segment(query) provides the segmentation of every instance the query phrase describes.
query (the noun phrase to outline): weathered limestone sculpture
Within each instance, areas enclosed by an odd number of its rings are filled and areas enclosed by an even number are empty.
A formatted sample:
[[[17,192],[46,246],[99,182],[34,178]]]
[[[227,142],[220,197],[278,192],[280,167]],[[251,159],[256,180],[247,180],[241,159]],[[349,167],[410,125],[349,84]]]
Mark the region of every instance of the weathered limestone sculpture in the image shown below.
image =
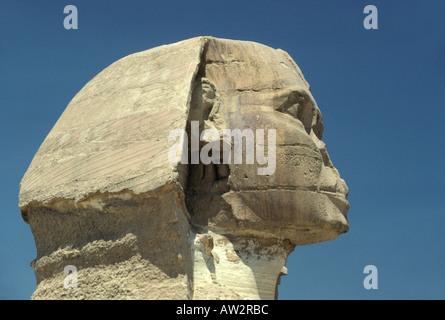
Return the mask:
[[[280,276],[286,273],[285,261],[295,247],[333,239],[347,231],[348,189],[331,162],[322,139],[322,117],[299,68],[286,52],[252,42],[200,37],[126,56],[108,67],[88,83],[72,100],[39,149],[22,180],[19,201],[23,219],[30,224],[37,248],[37,257],[32,263],[38,283],[32,299],[275,299]],[[182,129],[191,137],[191,121],[199,124],[199,132],[211,128],[221,133],[226,129],[276,129],[275,149],[263,141],[255,146],[276,153],[276,168],[273,173],[258,175],[258,169],[266,165],[257,163],[170,163],[168,155],[175,142],[168,139],[172,129]],[[69,264],[77,268],[77,289],[66,289],[64,268]],[[189,139],[183,139],[184,147],[177,153],[192,151]],[[203,148],[207,140],[203,138],[198,148]],[[242,151],[244,156],[248,150],[246,145]]]

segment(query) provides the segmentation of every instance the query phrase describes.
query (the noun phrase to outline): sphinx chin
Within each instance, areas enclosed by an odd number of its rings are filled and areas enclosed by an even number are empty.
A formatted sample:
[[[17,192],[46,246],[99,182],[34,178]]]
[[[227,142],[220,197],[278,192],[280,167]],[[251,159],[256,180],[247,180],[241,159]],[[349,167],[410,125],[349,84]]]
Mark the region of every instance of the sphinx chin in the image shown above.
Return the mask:
[[[294,245],[306,245],[334,239],[349,230],[349,224],[346,217],[348,204],[346,200],[339,195],[337,197],[320,192],[300,189],[273,189],[269,190],[246,190],[232,191],[221,196],[231,209],[222,211],[205,221],[213,230],[240,235],[252,235],[263,238],[287,240]]]

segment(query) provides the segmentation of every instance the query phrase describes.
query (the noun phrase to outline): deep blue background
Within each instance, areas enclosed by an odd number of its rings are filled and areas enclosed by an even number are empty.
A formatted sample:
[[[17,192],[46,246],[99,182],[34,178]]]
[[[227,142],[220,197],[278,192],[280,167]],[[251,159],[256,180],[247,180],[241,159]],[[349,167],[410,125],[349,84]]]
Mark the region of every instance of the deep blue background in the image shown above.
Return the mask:
[[[201,35],[259,42],[288,52],[299,65],[312,88],[312,92],[323,114],[325,125],[324,139],[333,162],[349,186],[351,208],[348,214],[351,230],[334,241],[296,248],[287,261],[289,274],[281,280],[279,299],[445,299],[445,279],[444,138],[443,131],[445,111],[445,1],[320,0],[190,1],[71,1],[21,1],[3,0],[0,6],[0,134],[1,138],[0,159],[0,299],[29,299],[37,284],[29,263],[37,256],[30,227],[21,218],[18,203],[19,183],[35,153],[71,99],[88,81],[111,63],[131,53]],[[65,30],[63,8],[69,4],[77,6],[79,13],[79,30]],[[378,7],[379,30],[365,30],[363,9],[368,3]],[[365,290],[363,269],[368,263],[378,267],[378,290]]]

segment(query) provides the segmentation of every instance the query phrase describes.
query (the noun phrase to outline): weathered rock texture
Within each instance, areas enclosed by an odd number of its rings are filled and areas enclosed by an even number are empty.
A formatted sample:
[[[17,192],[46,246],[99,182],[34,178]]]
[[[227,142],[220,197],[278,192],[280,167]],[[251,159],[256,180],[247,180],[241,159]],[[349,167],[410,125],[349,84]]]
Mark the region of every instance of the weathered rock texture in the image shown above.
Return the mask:
[[[323,129],[321,114],[310,92],[310,88],[297,65],[286,52],[251,42],[199,37],[127,56],[108,67],[88,83],[72,100],[39,149],[22,180],[19,201],[23,219],[30,224],[37,247],[37,257],[32,263],[38,284],[32,299],[275,299],[280,276],[286,273],[285,261],[295,246],[330,240],[347,231],[347,186],[331,163],[321,136]],[[169,132],[177,128],[189,131],[192,120],[199,121],[200,129],[276,129],[276,171],[268,175],[257,175],[258,164],[171,164],[167,155],[174,142],[168,140]],[[71,264],[77,267],[78,289],[64,288],[64,267]],[[190,149],[189,141],[184,141],[186,150]]]

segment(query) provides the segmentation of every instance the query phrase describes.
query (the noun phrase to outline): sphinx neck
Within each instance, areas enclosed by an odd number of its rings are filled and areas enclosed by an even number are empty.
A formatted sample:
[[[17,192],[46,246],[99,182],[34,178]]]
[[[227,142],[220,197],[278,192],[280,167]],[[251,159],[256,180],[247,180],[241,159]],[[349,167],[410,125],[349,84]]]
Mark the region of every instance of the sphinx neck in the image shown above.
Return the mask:
[[[277,287],[281,275],[286,274],[285,263],[289,254],[294,248],[288,244],[280,240],[248,237],[235,237],[209,232],[202,234],[194,233],[190,236],[193,266],[193,299],[212,299],[216,298],[223,299],[271,300],[277,298]]]

